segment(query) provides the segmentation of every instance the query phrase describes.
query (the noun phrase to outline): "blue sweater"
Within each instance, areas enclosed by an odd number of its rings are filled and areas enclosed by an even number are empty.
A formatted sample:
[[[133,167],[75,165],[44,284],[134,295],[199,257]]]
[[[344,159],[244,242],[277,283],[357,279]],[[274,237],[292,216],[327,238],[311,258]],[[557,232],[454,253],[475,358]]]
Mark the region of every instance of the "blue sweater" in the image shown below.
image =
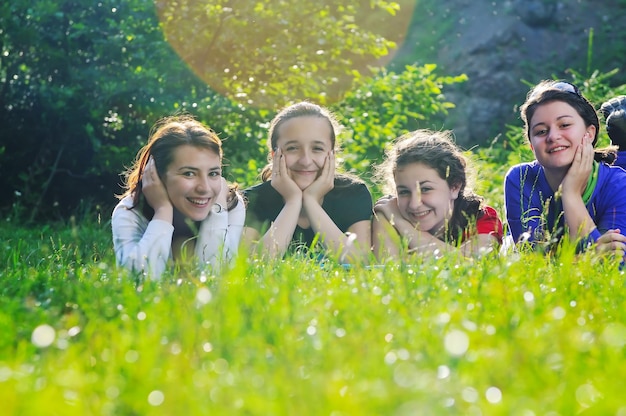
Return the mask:
[[[626,170],[626,151],[618,151],[617,154],[617,158],[615,162],[613,164],[614,166],[618,166]]]
[[[561,199],[554,197],[554,193],[547,182],[543,168],[534,160],[529,163],[523,163],[512,167],[506,174],[504,188],[506,219],[507,218],[509,233],[517,243],[522,233],[529,232],[528,241],[546,241],[547,237],[561,239],[564,233],[564,218]],[[594,242],[609,229],[620,229],[622,234],[626,233],[626,171],[618,167],[600,163],[597,184],[590,199],[586,205],[588,211],[597,227],[585,238],[586,242]]]

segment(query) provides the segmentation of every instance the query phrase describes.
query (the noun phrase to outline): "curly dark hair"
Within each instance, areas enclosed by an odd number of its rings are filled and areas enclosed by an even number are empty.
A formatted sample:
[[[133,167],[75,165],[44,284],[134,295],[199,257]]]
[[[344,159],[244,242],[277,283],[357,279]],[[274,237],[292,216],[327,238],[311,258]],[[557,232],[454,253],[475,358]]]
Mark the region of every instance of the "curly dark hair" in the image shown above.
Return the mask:
[[[380,166],[377,173],[377,177],[385,182],[386,190],[395,192],[395,175],[397,171],[410,164],[421,163],[435,170],[441,178],[446,180],[449,187],[459,187],[459,195],[455,202],[451,217],[448,221],[445,234],[446,240],[455,244],[461,241],[469,225],[480,215],[483,199],[468,188],[468,172],[469,168],[467,159],[453,141],[452,131],[434,131],[423,129],[408,133],[398,138],[393,145],[386,153],[386,159]]]

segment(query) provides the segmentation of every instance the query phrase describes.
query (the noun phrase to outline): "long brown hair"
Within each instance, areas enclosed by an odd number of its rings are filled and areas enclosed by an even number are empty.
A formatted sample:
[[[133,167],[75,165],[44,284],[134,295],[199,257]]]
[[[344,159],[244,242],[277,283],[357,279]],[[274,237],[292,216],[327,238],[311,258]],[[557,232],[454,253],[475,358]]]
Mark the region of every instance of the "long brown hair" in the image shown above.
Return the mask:
[[[221,161],[223,156],[222,145],[221,141],[215,132],[197,120],[193,116],[185,114],[165,117],[156,122],[151,129],[147,144],[140,149],[131,167],[123,173],[125,192],[119,198],[131,195],[133,199],[133,209],[139,205],[142,197],[141,186],[143,172],[150,157],[153,158],[159,176],[163,181],[164,175],[174,156],[174,152],[179,146],[188,145],[209,150],[218,155]],[[143,211],[149,219],[154,215],[154,211],[145,204]],[[231,196],[230,200],[235,202],[229,209],[236,205],[238,199]],[[236,190],[232,188],[231,195]]]

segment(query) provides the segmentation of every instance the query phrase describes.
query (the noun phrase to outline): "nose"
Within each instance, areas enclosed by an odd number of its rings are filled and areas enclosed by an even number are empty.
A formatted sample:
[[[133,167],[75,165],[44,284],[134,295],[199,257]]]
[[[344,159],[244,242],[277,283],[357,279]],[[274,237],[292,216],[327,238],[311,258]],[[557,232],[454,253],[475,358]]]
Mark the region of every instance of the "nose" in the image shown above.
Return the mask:
[[[409,208],[413,210],[417,209],[422,203],[421,198],[421,192],[417,188],[416,192],[412,193],[409,202]]]
[[[299,165],[308,166],[312,161],[312,155],[310,151],[306,149],[303,149],[300,154],[298,160]]]
[[[551,128],[548,133],[547,138],[546,136],[546,141],[555,141],[559,139],[560,137],[560,133],[558,129],[556,128]]]
[[[204,194],[208,191],[209,187],[209,178],[205,176],[201,175],[200,174],[197,178],[196,185],[196,191],[200,194]]]

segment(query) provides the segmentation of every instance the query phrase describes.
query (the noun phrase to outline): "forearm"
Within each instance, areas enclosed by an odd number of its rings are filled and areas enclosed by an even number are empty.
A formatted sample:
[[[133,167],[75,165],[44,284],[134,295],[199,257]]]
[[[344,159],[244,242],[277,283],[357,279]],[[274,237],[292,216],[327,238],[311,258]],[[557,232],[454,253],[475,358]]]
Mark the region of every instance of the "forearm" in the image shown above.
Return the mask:
[[[567,195],[564,193],[562,197],[563,210],[566,224],[568,228],[570,240],[575,241],[586,237],[596,229],[596,225],[588,212],[580,195]]]
[[[281,211],[257,245],[257,249],[271,257],[282,256],[286,251],[293,237],[299,217],[302,205],[301,200],[293,200],[285,203]]]
[[[126,215],[115,215],[112,221],[113,241],[117,263],[130,270],[149,272],[152,278],[158,279],[164,270],[167,262],[170,257],[173,225],[161,220],[152,220],[145,229]]]
[[[399,235],[406,239],[409,251],[411,252],[423,254],[431,254],[437,250],[441,251],[455,248],[453,246],[448,244],[427,232],[424,232],[417,229],[408,221],[401,217],[395,217],[393,224]]]
[[[365,230],[359,233],[355,236],[350,236],[341,231],[316,199],[305,196],[303,199],[303,206],[312,228],[315,233],[319,234],[321,242],[327,250],[335,254],[342,261],[347,261],[352,262],[358,259],[365,258],[369,252],[371,240],[371,229]]]
[[[396,259],[400,256],[402,241],[396,230],[382,213],[378,213],[372,222],[373,250],[375,257],[379,261],[389,258]]]

